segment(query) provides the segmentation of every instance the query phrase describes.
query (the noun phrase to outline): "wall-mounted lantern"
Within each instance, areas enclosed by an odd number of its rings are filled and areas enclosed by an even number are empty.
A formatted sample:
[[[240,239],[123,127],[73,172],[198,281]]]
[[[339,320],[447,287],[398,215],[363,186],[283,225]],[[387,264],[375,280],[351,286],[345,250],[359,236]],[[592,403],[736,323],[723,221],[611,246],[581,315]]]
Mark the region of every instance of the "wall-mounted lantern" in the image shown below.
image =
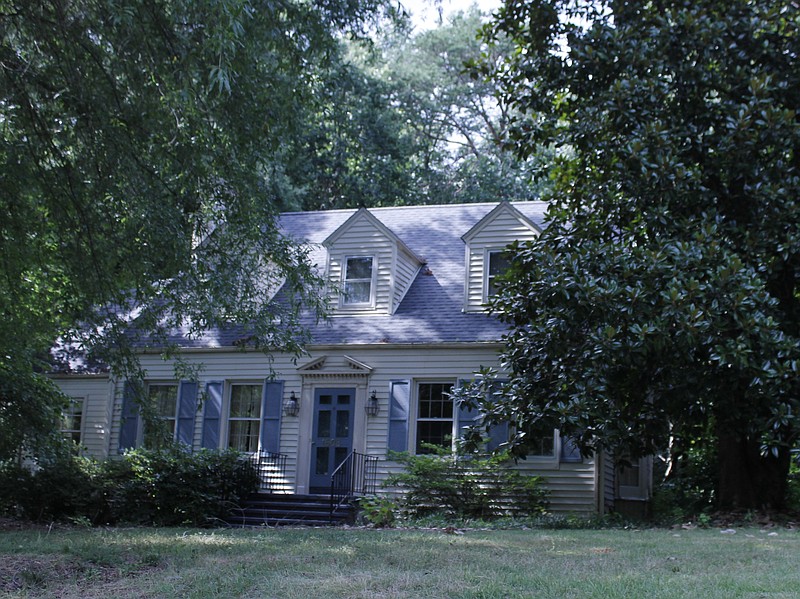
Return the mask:
[[[365,410],[367,415],[373,417],[377,415],[379,411],[379,405],[376,391],[372,390],[371,394],[367,401],[365,406]]]
[[[284,411],[284,415],[293,417],[299,415],[300,408],[299,401],[296,396],[294,390],[292,390],[289,399],[285,402],[283,410]]]

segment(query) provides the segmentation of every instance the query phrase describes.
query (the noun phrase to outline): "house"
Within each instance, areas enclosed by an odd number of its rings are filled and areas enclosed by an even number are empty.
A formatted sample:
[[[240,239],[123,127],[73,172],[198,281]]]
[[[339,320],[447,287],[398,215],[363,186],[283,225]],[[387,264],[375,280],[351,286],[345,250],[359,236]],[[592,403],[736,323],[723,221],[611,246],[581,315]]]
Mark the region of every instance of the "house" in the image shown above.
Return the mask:
[[[329,492],[333,468],[354,451],[372,458],[378,486],[399,466],[387,458],[387,450],[417,451],[422,442],[444,444],[465,424],[463,414],[447,394],[460,381],[469,380],[481,366],[496,366],[504,325],[486,313],[484,303],[494,287],[494,278],[504,267],[503,247],[515,240],[530,240],[539,234],[546,205],[541,202],[420,206],[290,213],[281,215],[280,224],[285,233],[310,245],[312,259],[334,285],[330,287],[332,314],[327,322],[308,321],[312,337],[307,356],[296,361],[280,352],[268,358],[262,352],[243,350],[232,332],[211,331],[201,338],[179,338],[186,362],[203,364],[199,381],[174,381],[173,366],[155,353],[142,353],[140,362],[146,373],[146,389],[175,439],[193,448],[231,447],[247,452],[267,451],[283,459],[273,472],[272,490],[300,494]],[[584,460],[556,431],[548,432],[517,468],[546,477],[551,510],[578,513],[605,512],[621,501],[647,499],[649,475],[644,464],[618,474],[606,455]],[[86,452],[102,458],[148,442],[147,434],[124,382],[103,374],[56,376],[57,383],[74,400],[71,417]]]

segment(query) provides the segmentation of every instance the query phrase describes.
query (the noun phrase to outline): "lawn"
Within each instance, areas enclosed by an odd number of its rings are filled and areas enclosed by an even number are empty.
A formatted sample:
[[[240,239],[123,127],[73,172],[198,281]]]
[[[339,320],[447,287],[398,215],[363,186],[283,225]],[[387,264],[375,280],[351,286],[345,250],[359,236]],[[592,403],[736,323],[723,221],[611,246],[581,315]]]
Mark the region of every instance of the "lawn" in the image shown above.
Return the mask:
[[[800,597],[800,531],[738,528],[734,534],[716,529],[668,530],[531,530],[450,532],[441,530],[303,529],[208,530],[188,529],[95,529],[49,530],[45,529],[0,532],[0,597],[127,598],[154,597],[353,598],[589,598],[718,597],[777,598]]]

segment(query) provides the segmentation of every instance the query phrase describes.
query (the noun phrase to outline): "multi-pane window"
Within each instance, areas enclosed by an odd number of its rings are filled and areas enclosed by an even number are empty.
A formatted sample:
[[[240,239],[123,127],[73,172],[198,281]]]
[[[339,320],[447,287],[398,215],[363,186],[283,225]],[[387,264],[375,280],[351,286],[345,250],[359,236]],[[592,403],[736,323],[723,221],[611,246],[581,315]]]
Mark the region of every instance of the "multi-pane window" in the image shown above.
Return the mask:
[[[83,398],[70,398],[69,404],[62,413],[61,424],[61,431],[64,436],[78,445],[81,443],[81,432],[83,405]]]
[[[506,272],[510,266],[511,260],[509,253],[506,251],[492,251],[488,253],[487,266],[487,298],[497,294],[499,290],[495,279]]]
[[[259,438],[261,411],[262,386],[257,384],[233,384],[231,387],[228,426],[228,447],[241,452],[257,452],[259,448]]]
[[[431,453],[430,449],[425,447],[426,444],[435,445],[447,448],[451,447],[454,428],[454,402],[450,395],[453,388],[453,383],[420,383],[417,388],[418,400],[416,440],[416,453]]]
[[[162,384],[150,383],[147,390],[149,406],[151,407],[153,418],[145,425],[144,440],[144,446],[153,449],[167,445],[174,439],[176,422],[178,390],[178,384]]]
[[[554,429],[540,426],[538,427],[531,427],[526,433],[524,440],[524,445],[527,455],[531,457],[544,457],[555,458],[555,434]]]
[[[373,257],[369,256],[357,256],[345,258],[343,301],[343,305],[367,305],[372,303],[373,263]]]

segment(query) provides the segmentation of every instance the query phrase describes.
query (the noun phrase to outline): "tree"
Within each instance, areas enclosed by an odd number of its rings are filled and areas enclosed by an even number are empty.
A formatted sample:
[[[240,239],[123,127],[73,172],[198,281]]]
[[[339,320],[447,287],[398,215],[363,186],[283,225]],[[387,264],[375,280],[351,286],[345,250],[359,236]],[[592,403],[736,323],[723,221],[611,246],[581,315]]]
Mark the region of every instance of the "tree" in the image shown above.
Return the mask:
[[[563,434],[575,437],[584,452],[609,450],[618,456],[638,457],[668,447],[677,461],[693,443],[710,447],[717,456],[716,501],[720,508],[782,507],[792,447],[798,439],[800,400],[800,118],[796,110],[800,103],[800,9],[795,2],[769,0],[668,0],[651,2],[536,0],[507,3],[484,33],[489,41],[507,35],[516,47],[504,63],[482,67],[518,113],[512,129],[513,148],[520,157],[545,143],[564,150],[554,166],[556,183],[545,231],[537,241],[518,248],[503,291],[490,308],[511,326],[501,360],[512,376],[499,403],[485,405],[490,420],[510,419],[517,424],[517,443],[536,422],[560,427]]]
[[[0,202],[3,216],[0,227],[0,435],[5,441],[25,418],[28,398],[47,395],[42,371],[48,368],[48,351],[59,336],[63,348],[75,347],[107,361],[116,372],[136,371],[130,327],[165,340],[175,328],[191,336],[238,324],[256,348],[298,350],[303,339],[298,317],[300,301],[313,310],[323,308],[314,290],[319,283],[303,251],[278,233],[275,218],[285,198],[275,174],[282,172],[282,141],[300,131],[320,88],[335,85],[341,35],[360,36],[385,12],[382,0],[305,2],[254,0],[117,0],[97,3],[86,0],[5,0],[0,3]],[[44,434],[53,421],[44,417],[26,430],[27,435]],[[281,284],[288,302],[269,302],[271,292]]]
[[[498,61],[511,50],[511,43],[500,35],[490,47],[476,35],[487,16],[474,6],[469,10],[453,13],[447,22],[436,28],[405,37],[401,35],[386,37],[382,46],[385,61],[380,64],[379,77],[390,86],[393,102],[401,112],[416,150],[413,165],[417,185],[411,201],[423,200],[432,203],[489,202],[504,200],[519,200],[537,197],[547,186],[542,167],[547,153],[540,147],[523,161],[504,151],[513,111],[509,101],[496,95],[497,85],[488,79],[473,77],[468,68],[482,57],[487,61]]]

